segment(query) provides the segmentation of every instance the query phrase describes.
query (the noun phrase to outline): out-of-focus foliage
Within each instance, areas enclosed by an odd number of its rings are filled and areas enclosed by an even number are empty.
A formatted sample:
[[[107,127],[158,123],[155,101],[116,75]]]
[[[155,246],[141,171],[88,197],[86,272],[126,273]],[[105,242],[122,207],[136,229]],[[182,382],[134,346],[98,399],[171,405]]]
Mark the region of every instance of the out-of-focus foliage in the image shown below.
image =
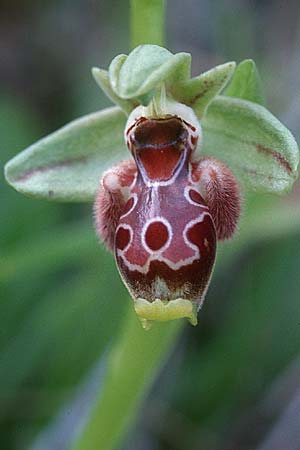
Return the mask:
[[[157,448],[163,450],[183,450],[187,448],[213,450],[253,450],[264,439],[298,386],[292,383],[284,384],[285,373],[299,356],[300,340],[299,268],[300,264],[299,184],[287,198],[246,196],[239,236],[221,247],[215,276],[199,319],[198,328],[187,327],[179,344],[144,405],[141,416],[123,448]],[[61,449],[55,430],[47,428],[62,409],[68,407],[95,365],[105,365],[105,355],[116,338],[126,306],[127,295],[119,279],[111,256],[98,245],[94,236],[90,206],[61,205],[28,199],[15,192],[2,182],[1,186],[0,263],[0,447],[6,450],[22,450],[35,445],[35,450]],[[0,30],[4,91],[0,96],[0,157],[2,165],[21,149],[72,118],[106,106],[106,100],[99,94],[87,69],[98,62],[105,68],[114,53],[128,52],[128,42],[125,18],[128,4],[117,2],[86,3],[78,0],[71,5],[67,2],[31,2],[22,7],[14,2],[4,4]],[[269,106],[300,139],[299,112],[293,102],[299,81],[299,62],[293,55],[300,15],[299,2],[291,2],[289,10],[280,8],[280,2],[233,2],[229,10],[222,3],[185,1],[185,5],[174,0],[168,10],[169,40],[173,51],[187,50],[195,55],[195,74],[228,59],[254,58],[261,70]],[[276,380],[281,386],[280,393],[266,409],[265,399]],[[112,18],[112,8],[118,8],[119,13]],[[290,26],[278,27],[284,21]]]

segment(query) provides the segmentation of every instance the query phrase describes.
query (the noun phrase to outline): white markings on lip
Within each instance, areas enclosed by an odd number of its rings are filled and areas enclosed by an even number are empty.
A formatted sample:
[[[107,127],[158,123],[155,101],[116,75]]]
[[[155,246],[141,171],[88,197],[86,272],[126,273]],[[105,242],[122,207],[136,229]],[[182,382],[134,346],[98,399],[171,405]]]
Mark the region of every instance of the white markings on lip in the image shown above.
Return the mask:
[[[132,233],[130,243],[122,250],[116,248],[116,254],[129,271],[137,271],[146,275],[149,271],[151,262],[156,261],[165,263],[171,269],[175,271],[183,267],[191,264],[196,260],[200,260],[200,254],[199,247],[188,239],[188,232],[195,224],[203,222],[206,216],[211,217],[209,209],[205,204],[201,204],[192,200],[190,196],[190,191],[194,190],[198,192],[197,188],[191,179],[191,175],[192,165],[189,165],[189,180],[192,184],[184,187],[181,192],[188,204],[199,207],[199,213],[196,218],[189,221],[184,227],[181,237],[189,248],[192,249],[193,255],[174,262],[162,255],[169,247],[172,244],[176,245],[174,241],[175,236],[170,222],[163,216],[155,214],[155,207],[152,215],[151,209],[159,200],[159,198],[152,199],[148,212],[151,218],[143,225],[141,233],[141,239],[137,245],[142,245],[141,250],[148,252],[147,260],[143,265],[132,263],[127,259],[127,252],[133,240],[133,229],[129,225],[123,224],[124,228],[128,228]],[[161,222],[168,228],[168,238],[166,242],[160,249],[156,250],[151,249],[147,244],[146,239],[146,233],[149,225],[156,222]],[[159,187],[174,183],[177,173],[170,179],[165,182],[156,181],[145,183],[148,187],[153,187],[152,191],[153,195],[158,197]],[[134,203],[130,210],[122,216],[122,218],[128,215],[136,206],[138,198],[138,194],[134,193],[129,198],[134,197]]]
[[[202,208],[203,209],[208,210],[208,208],[206,205],[202,204],[199,203],[194,201],[190,196],[190,191],[196,191],[200,196],[201,194],[194,188],[196,187],[190,186],[186,186],[184,190],[184,196],[187,201],[192,205],[194,205]]]
[[[132,197],[133,199],[133,204],[129,210],[127,212],[120,216],[120,219],[122,219],[130,214],[134,209],[137,203],[138,199],[138,197],[136,193],[134,193],[129,197],[127,203]]]
[[[119,230],[124,229],[129,231],[130,236],[129,241],[123,249],[119,249],[116,245],[116,248],[117,252],[123,253],[122,254],[128,250],[133,240],[133,231],[131,226],[127,224],[123,224],[123,223],[117,227],[115,235],[117,241],[117,235]]]
[[[175,263],[166,258],[162,256],[156,256],[150,255],[146,263],[142,266],[137,264],[133,264],[128,261],[125,256],[123,251],[117,250],[118,257],[120,256],[127,268],[131,271],[137,271],[146,275],[149,271],[150,265],[152,261],[156,261],[165,263],[169,268],[175,271],[180,269],[181,267],[189,265],[197,259],[197,255],[179,261]]]
[[[195,225],[203,222],[205,216],[209,216],[211,215],[207,212],[202,212],[202,213],[199,217],[188,222],[185,227],[183,233],[183,238],[187,246],[188,246],[194,250],[198,256],[198,260],[201,257],[199,249],[197,245],[192,243],[188,238],[187,235],[188,231]]]
[[[137,271],[144,274],[147,274],[149,270],[151,262],[154,261],[164,262],[170,269],[174,270],[178,270],[182,267],[192,264],[196,260],[200,260],[200,253],[199,249],[196,245],[189,241],[187,237],[188,230],[196,224],[203,222],[205,216],[210,216],[209,212],[204,211],[199,217],[188,222],[184,229],[183,234],[184,243],[194,251],[194,255],[184,259],[180,260],[175,263],[171,261],[167,258],[162,255],[163,251],[157,251],[153,252],[150,248],[149,251],[146,245],[143,243],[144,248],[149,252],[149,257],[144,265],[133,264],[127,259],[125,254],[128,249],[130,244],[123,250],[117,249],[117,254],[122,260],[126,267],[131,271]],[[157,221],[158,217],[147,222],[147,224],[154,221]],[[159,221],[166,220],[161,217],[159,217]]]

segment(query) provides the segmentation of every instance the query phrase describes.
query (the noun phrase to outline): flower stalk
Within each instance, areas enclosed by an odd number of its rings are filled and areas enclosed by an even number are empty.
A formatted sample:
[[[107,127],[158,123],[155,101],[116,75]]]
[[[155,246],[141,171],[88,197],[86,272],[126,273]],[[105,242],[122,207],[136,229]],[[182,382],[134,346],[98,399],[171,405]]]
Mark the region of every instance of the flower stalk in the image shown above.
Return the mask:
[[[131,30],[131,47],[134,48],[143,44],[154,44],[163,46],[165,41],[165,29],[164,25],[165,13],[165,0],[131,0],[130,4],[131,6],[131,22],[130,26]]]
[[[87,423],[72,450],[93,450],[97,449],[114,450],[118,449],[123,439],[132,425],[138,409],[148,392],[154,378],[170,350],[174,345],[177,337],[182,327],[181,321],[175,321],[164,323],[155,323],[150,332],[144,332],[135,314],[130,310],[124,320],[124,326],[117,340],[110,353],[103,387],[97,394],[95,404]]]

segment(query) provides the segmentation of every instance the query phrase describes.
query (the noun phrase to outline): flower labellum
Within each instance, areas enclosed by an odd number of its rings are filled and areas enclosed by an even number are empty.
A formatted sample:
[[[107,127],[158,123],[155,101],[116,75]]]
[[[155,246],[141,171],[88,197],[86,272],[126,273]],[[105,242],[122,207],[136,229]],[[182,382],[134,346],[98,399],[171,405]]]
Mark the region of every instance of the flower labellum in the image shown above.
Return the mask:
[[[114,251],[119,272],[133,299],[136,312],[146,329],[153,320],[168,320],[185,317],[193,324],[197,324],[197,312],[203,302],[210,280],[215,260],[217,239],[227,239],[235,232],[240,210],[239,189],[232,173],[224,164],[213,158],[202,158],[197,154],[201,144],[201,126],[192,109],[179,103],[165,99],[164,106],[159,111],[152,105],[148,107],[138,106],[129,116],[125,131],[125,140],[132,157],[107,171],[102,178],[95,204],[95,216],[97,232],[108,248]]]

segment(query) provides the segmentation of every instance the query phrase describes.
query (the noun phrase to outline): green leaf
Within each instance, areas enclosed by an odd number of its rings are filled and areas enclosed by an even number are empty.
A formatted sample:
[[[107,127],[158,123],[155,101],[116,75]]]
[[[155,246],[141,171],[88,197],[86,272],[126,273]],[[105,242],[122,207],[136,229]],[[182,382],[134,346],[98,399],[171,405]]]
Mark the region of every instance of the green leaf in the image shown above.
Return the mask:
[[[69,264],[86,264],[91,258],[93,254],[99,255],[99,247],[95,245],[96,241],[94,234],[91,231],[91,224],[88,222],[80,222],[72,225],[68,223],[63,227],[61,226],[52,228],[50,240],[48,230],[41,235],[36,235],[34,240],[29,238],[18,244],[14,250],[6,251],[2,250],[0,258],[0,264],[1,268],[0,275],[0,283],[2,284],[16,279],[21,276],[27,279],[30,273],[34,273],[37,278],[41,278],[44,273],[48,273],[64,268]]]
[[[139,98],[144,103],[148,103],[154,93],[155,88],[159,87],[161,83],[166,82],[171,79],[182,80],[188,77],[190,69],[191,57],[189,53],[179,53],[174,55],[164,48],[154,45],[141,45],[132,51],[125,60],[122,55],[112,62],[113,69],[110,70],[110,82],[116,93],[120,97],[124,99]]]
[[[247,100],[260,104],[264,105],[265,101],[263,96],[261,82],[259,74],[254,61],[250,59],[248,59],[241,62],[238,66],[229,84],[224,93],[224,95],[228,96],[235,97]]]
[[[122,99],[116,95],[110,83],[109,75],[108,71],[94,67],[92,70],[92,73],[95,80],[100,87],[110,100],[119,106],[123,109],[125,113],[129,114],[133,109],[139,105],[138,102],[132,99],[128,100]]]
[[[220,93],[231,77],[235,68],[235,62],[230,62],[216,67],[194,78],[174,85],[173,92],[175,99],[193,108],[199,118],[202,118],[208,105],[216,95]]]
[[[62,288],[56,285],[53,293],[42,298],[35,308],[31,308],[29,317],[19,324],[18,328],[18,332],[14,337],[2,351],[1,356],[0,379],[1,399],[5,398],[5,394],[11,395],[20,383],[43,357],[43,352],[50,344],[52,340],[57,339],[57,347],[59,347],[59,336],[63,335],[66,331],[66,327],[70,319],[78,321],[83,315],[92,296],[95,303],[97,298],[96,294],[97,290],[97,280],[91,285],[91,277],[81,276],[76,281]],[[86,296],[88,294],[89,302],[86,301]],[[73,302],[70,308],[70,300]]]
[[[129,153],[125,146],[123,134],[126,121],[126,117],[123,111],[117,107],[113,107],[83,117],[74,121],[50,135],[40,140],[8,162],[5,168],[6,179],[15,189],[27,195],[51,200],[74,201],[92,201],[94,197],[102,174],[105,170],[121,160],[129,157]]]
[[[247,188],[255,190],[280,193],[290,189],[298,174],[297,169],[299,161],[299,152],[297,144],[290,131],[269,112],[264,107],[248,101],[219,95],[211,104],[202,122],[203,126],[203,150],[205,154],[212,155],[224,161],[235,173],[246,186]]]

